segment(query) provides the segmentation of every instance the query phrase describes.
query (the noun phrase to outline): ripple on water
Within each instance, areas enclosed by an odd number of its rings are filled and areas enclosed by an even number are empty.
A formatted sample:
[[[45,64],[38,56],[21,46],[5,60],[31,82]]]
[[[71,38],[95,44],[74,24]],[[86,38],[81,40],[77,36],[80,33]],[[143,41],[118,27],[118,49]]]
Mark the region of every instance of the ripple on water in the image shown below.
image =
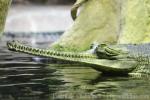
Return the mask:
[[[150,79],[139,79],[128,77],[105,76],[101,76],[101,73],[94,70],[89,67],[81,65],[73,64],[63,64],[65,63],[57,64],[53,60],[46,58],[40,58],[33,56],[9,51],[6,47],[6,41],[12,39],[16,39],[22,40],[27,43],[29,43],[28,39],[33,37],[28,34],[23,37],[19,34],[18,36],[13,35],[13,38],[12,38],[7,34],[8,39],[6,37],[1,40],[0,49],[0,100],[50,100],[57,99],[66,100],[66,99],[70,100],[74,99],[78,100],[82,99],[83,100],[99,99],[104,100],[113,100],[111,99],[118,100],[150,100]],[[46,48],[52,41],[48,42],[48,40],[41,40],[41,42],[36,42],[36,47]],[[54,34],[54,36],[47,39],[56,39]],[[57,37],[58,39],[58,34]]]

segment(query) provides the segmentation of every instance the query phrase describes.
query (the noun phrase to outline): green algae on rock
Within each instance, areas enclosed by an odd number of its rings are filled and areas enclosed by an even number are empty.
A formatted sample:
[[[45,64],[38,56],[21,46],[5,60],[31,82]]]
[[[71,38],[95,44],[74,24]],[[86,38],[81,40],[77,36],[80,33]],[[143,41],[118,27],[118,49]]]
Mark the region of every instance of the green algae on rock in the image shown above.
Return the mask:
[[[122,0],[122,4],[121,17],[122,15],[120,30],[120,36],[118,42],[118,43],[122,44],[126,43],[124,44],[130,43],[134,44],[145,43],[149,43],[150,41],[150,0]]]
[[[0,0],[0,38],[2,35],[2,31],[3,33],[5,23],[8,10],[9,6],[10,6],[11,0]]]
[[[116,43],[118,37],[119,23],[120,4],[120,0],[89,0],[85,2],[82,4],[82,8],[72,27],[64,33],[62,37],[55,43],[52,46],[53,49],[61,51],[81,51],[88,50],[91,44],[95,42],[98,43]],[[84,0],[79,0],[82,1]]]
[[[149,43],[150,41],[150,1],[148,0],[87,0],[77,0],[77,1],[74,7],[72,14],[73,19],[76,19],[73,25],[70,29],[66,31],[62,37],[51,47],[55,49],[55,50],[66,51],[83,51],[89,49],[88,47],[94,42],[101,43],[111,43],[126,44],[131,43],[129,44]],[[76,11],[78,7],[79,7],[82,6],[81,12],[80,12],[78,17],[76,18]]]

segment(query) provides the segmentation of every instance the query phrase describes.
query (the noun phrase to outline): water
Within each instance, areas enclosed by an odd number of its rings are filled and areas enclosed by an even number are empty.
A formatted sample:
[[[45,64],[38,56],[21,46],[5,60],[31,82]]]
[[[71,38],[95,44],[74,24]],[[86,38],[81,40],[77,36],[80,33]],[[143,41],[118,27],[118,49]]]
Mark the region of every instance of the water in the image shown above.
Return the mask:
[[[100,72],[98,72],[93,69],[89,67],[83,66],[76,64],[71,65],[58,62],[51,59],[37,57],[25,54],[18,53],[7,50],[6,45],[6,41],[14,39],[23,41],[27,44],[32,44],[33,47],[47,48],[50,44],[58,39],[61,33],[55,34],[43,33],[45,34],[25,34],[21,33],[16,35],[7,32],[1,41],[0,48],[0,100],[150,100],[150,78],[138,78],[114,76],[102,76]]]

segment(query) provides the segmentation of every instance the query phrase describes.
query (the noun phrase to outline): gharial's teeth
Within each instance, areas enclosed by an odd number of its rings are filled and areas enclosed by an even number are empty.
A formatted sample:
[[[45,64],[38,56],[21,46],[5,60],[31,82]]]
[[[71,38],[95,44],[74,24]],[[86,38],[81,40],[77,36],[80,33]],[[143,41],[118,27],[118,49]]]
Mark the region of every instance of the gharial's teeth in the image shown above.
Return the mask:
[[[43,55],[45,55],[46,51],[47,50],[41,50],[43,51]]]
[[[51,51],[48,51],[47,54],[50,55],[51,55]]]
[[[61,53],[57,52],[57,56],[60,56],[60,54]]]
[[[32,48],[28,48],[30,52],[31,50],[32,52]]]
[[[51,54],[49,53],[51,52],[47,51],[47,55]]]
[[[39,52],[39,49],[37,49],[37,52]]]
[[[70,57],[70,54],[67,54],[67,57]]]
[[[35,49],[34,53],[35,51],[37,54],[38,50],[39,49]]]
[[[23,45],[23,50],[24,52],[25,48]]]
[[[29,51],[29,48],[27,47],[24,48],[26,49],[24,50]]]
[[[55,50],[55,55],[58,56],[58,52],[56,51]]]

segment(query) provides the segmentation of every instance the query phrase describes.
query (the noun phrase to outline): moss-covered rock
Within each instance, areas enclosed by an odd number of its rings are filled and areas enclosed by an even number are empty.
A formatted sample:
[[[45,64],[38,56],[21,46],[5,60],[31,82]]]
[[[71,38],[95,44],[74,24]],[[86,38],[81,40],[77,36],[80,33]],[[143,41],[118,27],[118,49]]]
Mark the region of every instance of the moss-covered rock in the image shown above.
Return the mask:
[[[80,2],[87,1],[83,6],[79,15],[75,21],[72,27],[67,31],[64,34],[59,41],[54,44],[53,47],[54,48],[58,50],[75,51],[81,51],[89,49],[88,47],[90,47],[89,45],[94,42],[101,43],[117,43],[121,44],[134,43],[146,43],[150,42],[150,0],[77,0],[76,4],[81,5]],[[77,17],[73,15],[73,18]]]
[[[11,0],[0,0],[0,38],[2,34],[2,32],[4,28],[6,17],[10,3],[11,3]]]
[[[119,26],[120,25],[119,20],[120,19],[119,17],[120,9],[117,8],[120,8],[120,0],[89,0],[83,4],[80,12],[72,27],[64,33],[62,37],[55,43],[53,44],[52,48],[59,50],[68,51],[83,51],[89,49],[91,43],[92,44],[93,42],[102,43],[116,43],[118,34]],[[82,1],[84,0],[79,0]]]
[[[120,35],[118,43],[145,43],[150,42],[150,0],[122,0],[122,9],[121,14],[122,18],[121,21]]]

